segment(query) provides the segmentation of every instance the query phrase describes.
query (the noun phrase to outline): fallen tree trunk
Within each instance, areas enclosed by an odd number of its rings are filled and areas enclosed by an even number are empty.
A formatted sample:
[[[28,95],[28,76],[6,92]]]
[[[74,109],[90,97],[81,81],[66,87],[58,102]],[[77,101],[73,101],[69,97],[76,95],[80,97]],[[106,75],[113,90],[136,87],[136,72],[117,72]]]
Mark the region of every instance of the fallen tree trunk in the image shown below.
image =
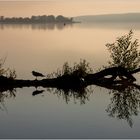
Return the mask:
[[[111,68],[107,68],[101,71],[94,74],[88,74],[85,78],[85,79],[89,84],[101,82],[101,83],[110,82],[114,81],[117,77],[117,75],[120,79],[124,80],[122,79],[127,79],[129,81],[136,81],[136,80],[134,76],[132,74],[140,71],[140,69],[136,69],[135,71],[128,72],[127,69],[126,69],[122,67],[113,67]],[[106,76],[110,76],[108,75],[112,76],[109,78],[105,78]]]
[[[133,84],[133,82],[137,80],[135,78],[132,74],[136,73],[140,71],[140,68],[137,69],[133,71],[128,72],[127,69],[120,67],[114,67],[110,68],[107,68],[96,73],[92,74],[87,74],[83,77],[81,77],[77,75],[64,75],[56,78],[39,80],[28,80],[12,79],[2,76],[0,76],[0,91],[4,91],[7,89],[19,88],[26,87],[32,87],[30,86],[36,87],[40,86],[45,87],[57,88],[62,89],[74,89],[87,87],[89,85],[97,85],[102,87],[111,88],[117,88],[118,84],[121,85],[128,83],[131,84],[129,83]],[[110,78],[106,78],[106,76],[110,76],[108,75],[112,76]],[[120,79],[121,80],[117,80],[116,77],[119,77]]]

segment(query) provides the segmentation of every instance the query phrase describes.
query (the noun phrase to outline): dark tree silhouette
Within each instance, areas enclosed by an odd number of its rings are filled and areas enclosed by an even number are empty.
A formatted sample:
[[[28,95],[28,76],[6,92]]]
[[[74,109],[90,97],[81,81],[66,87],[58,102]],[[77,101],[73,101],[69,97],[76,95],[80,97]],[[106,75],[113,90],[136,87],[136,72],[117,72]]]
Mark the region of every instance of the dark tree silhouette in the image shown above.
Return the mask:
[[[133,32],[131,29],[130,32],[128,34],[118,38],[117,39],[115,42],[116,43],[110,43],[106,44],[107,47],[111,55],[110,56],[112,60],[108,63],[112,66],[121,66],[127,69],[128,70],[133,70],[139,67],[140,59],[140,51],[138,49],[139,44],[138,43],[138,39],[132,40],[133,36]]]
[[[50,15],[46,17],[46,21],[49,22],[55,22],[55,17],[52,15]]]
[[[20,17],[14,17],[10,18],[8,17],[4,18],[4,16],[0,16],[0,23],[21,23],[19,24],[24,23],[65,23],[63,22],[70,23],[74,23],[73,18],[68,18],[61,15],[60,15],[56,17],[53,15],[47,15],[49,16],[45,15],[40,15],[38,16],[32,15],[31,18],[25,17],[26,18]]]

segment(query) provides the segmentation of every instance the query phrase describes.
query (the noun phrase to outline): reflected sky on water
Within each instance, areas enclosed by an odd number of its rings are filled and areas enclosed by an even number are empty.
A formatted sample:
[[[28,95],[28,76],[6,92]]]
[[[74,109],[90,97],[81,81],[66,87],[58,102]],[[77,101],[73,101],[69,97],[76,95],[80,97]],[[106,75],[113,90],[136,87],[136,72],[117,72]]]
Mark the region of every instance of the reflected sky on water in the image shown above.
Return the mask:
[[[89,92],[84,92],[80,94],[72,92],[67,92],[67,93],[62,90],[54,89],[42,89],[41,87],[37,89],[39,91],[44,90],[44,92],[40,94],[34,95],[32,94],[37,90],[34,88],[29,88],[17,89],[13,93],[7,92],[3,93],[3,97],[1,97],[0,113],[1,121],[0,120],[1,126],[1,138],[139,138],[140,136],[138,131],[139,127],[139,112],[140,94],[139,90],[133,87],[129,87],[124,91],[120,92],[113,90],[109,90],[95,86],[91,86],[84,89]]]
[[[117,37],[128,33],[130,29],[134,29],[134,37],[139,39],[140,35],[139,28],[137,28],[138,24],[132,24],[126,25],[124,29],[124,24],[111,24],[113,25],[107,24],[80,24],[76,24],[66,24],[65,26],[62,24],[43,24],[15,25],[13,24],[1,25],[0,32],[1,30],[0,40],[1,44],[0,49],[0,55],[3,57],[7,57],[6,61],[5,66],[11,68],[16,69],[18,78],[24,78],[22,79],[33,78],[30,71],[35,70],[39,71],[45,74],[47,74],[57,70],[57,69],[62,67],[63,63],[67,61],[71,64],[75,62],[79,62],[80,59],[86,59],[95,69],[99,69],[102,65],[106,65],[109,60],[109,54],[105,46],[106,43],[114,42]]]
[[[121,91],[103,88],[96,86],[90,86],[85,89],[81,89],[81,92],[59,90],[57,89],[51,89],[39,87],[37,88],[19,88],[14,91],[5,91],[0,94],[0,125],[1,123],[0,132],[0,138],[140,138],[139,129],[140,128],[139,115],[140,94],[139,89],[135,86],[126,88]],[[58,25],[43,25],[0,25],[0,43],[1,41],[0,49],[0,56],[7,56],[5,67],[15,68],[17,74],[17,78],[30,79],[34,79],[31,73],[32,70],[37,70],[44,74],[50,73],[62,67],[63,63],[67,60],[71,65],[75,62],[79,62],[81,58],[86,59],[90,64],[93,69],[97,70],[108,63],[109,58],[109,54],[105,45],[107,43],[114,42],[117,37],[128,33],[132,26],[134,29],[134,38],[140,38],[140,31],[135,24],[125,26],[128,28],[123,28],[124,24],[116,25],[102,25],[98,24],[96,25],[76,24],[63,26],[63,23],[58,29]],[[136,77],[139,85],[139,74],[136,75]]]

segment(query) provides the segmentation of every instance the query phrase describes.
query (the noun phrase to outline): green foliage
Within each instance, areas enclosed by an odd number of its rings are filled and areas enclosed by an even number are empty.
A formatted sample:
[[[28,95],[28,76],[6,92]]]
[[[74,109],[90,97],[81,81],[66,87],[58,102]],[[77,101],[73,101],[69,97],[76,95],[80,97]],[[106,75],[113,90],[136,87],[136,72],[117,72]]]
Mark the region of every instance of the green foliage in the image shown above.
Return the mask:
[[[127,34],[129,35],[125,35],[121,37],[117,38],[116,42],[111,44],[111,43],[106,44],[106,46],[111,54],[110,56],[112,59],[112,61],[108,63],[112,66],[121,66],[128,69],[129,70],[133,70],[137,68],[138,66],[139,68],[140,58],[140,51],[138,49],[139,44],[138,43],[138,39],[132,40],[133,36],[133,32],[131,29],[129,33]]]

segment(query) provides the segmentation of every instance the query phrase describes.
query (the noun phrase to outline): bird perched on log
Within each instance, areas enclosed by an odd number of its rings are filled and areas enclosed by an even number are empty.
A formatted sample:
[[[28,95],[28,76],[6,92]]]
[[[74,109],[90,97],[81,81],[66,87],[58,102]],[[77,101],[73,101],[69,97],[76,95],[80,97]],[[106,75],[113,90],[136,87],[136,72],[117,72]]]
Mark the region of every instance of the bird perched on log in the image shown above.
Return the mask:
[[[37,79],[37,77],[45,77],[43,74],[38,72],[32,71],[32,75],[36,77],[36,81]]]

